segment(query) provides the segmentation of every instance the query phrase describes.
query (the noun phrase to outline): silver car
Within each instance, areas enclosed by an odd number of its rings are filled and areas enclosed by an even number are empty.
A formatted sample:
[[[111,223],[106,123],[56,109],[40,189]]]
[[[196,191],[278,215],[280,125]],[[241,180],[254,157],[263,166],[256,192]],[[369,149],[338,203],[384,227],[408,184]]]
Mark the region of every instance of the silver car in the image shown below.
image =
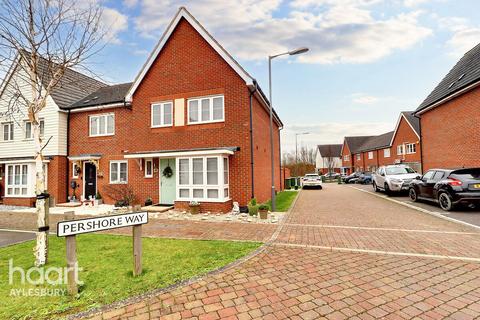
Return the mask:
[[[404,165],[388,165],[379,167],[377,171],[373,175],[373,187],[376,192],[383,190],[387,194],[393,191],[407,191],[409,187],[412,180],[419,176],[413,169],[408,166]]]

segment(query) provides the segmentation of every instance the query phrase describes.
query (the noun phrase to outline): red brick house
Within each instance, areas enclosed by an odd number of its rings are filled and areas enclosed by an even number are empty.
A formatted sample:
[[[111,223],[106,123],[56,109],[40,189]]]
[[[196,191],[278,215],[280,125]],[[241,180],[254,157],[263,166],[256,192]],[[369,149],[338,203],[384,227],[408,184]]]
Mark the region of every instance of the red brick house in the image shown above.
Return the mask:
[[[480,167],[479,145],[480,137],[480,132],[479,128],[480,118],[479,106],[480,102],[480,43],[464,55],[455,65],[420,105],[414,113],[420,117],[420,124],[423,166],[424,170],[436,168]]]
[[[185,8],[181,8],[170,24],[133,83],[122,84],[103,88],[69,107],[70,178],[78,184],[77,196],[90,197],[99,192],[106,203],[114,203],[119,197],[118,192],[132,191],[140,204],[150,197],[154,203],[175,204],[175,208],[184,208],[193,200],[200,202],[202,211],[229,211],[234,200],[244,207],[253,196],[260,202],[269,200],[271,187],[270,169],[269,103],[257,83],[225,50]],[[280,130],[283,124],[274,112],[275,185],[277,190],[281,190],[280,147]]]
[[[361,136],[345,137],[342,149],[342,173],[349,174],[356,171],[375,171],[379,166],[393,164],[398,164],[402,163],[408,165],[418,172],[422,172],[421,163],[421,156],[420,133],[419,119],[414,116],[412,112],[402,112],[399,117],[394,131],[389,132],[376,136]]]

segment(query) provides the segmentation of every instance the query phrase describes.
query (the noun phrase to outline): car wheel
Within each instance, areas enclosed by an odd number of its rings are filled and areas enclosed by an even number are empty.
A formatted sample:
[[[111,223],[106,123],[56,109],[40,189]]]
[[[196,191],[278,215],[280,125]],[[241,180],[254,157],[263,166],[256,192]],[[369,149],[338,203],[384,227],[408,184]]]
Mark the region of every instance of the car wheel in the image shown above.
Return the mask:
[[[417,202],[418,200],[417,192],[414,188],[410,188],[409,191],[409,195],[410,199],[414,202]]]
[[[386,183],[385,182],[384,189],[386,194],[389,195],[391,194],[391,191],[388,184]]]
[[[453,209],[453,205],[452,200],[449,194],[445,192],[443,192],[439,194],[438,199],[439,204],[442,210],[446,211],[450,211]]]
[[[377,186],[375,182],[373,182],[373,188],[375,192],[379,192],[379,188]]]
[[[324,188],[321,186],[319,186],[319,190],[322,190]]]

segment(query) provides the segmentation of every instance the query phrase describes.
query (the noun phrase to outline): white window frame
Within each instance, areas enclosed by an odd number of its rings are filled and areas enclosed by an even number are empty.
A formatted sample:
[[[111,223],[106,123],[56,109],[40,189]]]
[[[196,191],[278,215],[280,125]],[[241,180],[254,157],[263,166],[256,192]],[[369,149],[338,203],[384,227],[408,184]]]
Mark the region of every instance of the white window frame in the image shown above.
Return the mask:
[[[111,160],[109,166],[109,183],[112,184],[127,184],[128,182],[128,161],[126,160]],[[122,164],[125,163],[126,165],[126,177],[125,181],[121,181],[120,176],[120,165]],[[118,171],[117,180],[112,180],[112,165],[116,165]]]
[[[357,161],[361,161],[361,154],[359,153],[356,154],[356,159]]]
[[[391,156],[391,152],[390,148],[385,148],[387,149],[383,149],[384,153],[384,158],[389,158]]]
[[[224,122],[225,120],[225,100],[224,95],[213,95],[211,96],[206,96],[202,97],[190,98],[187,101],[187,124],[190,125]],[[222,119],[213,120],[213,99],[222,97]],[[201,101],[205,99],[209,99],[209,108],[210,120],[202,120]],[[190,121],[190,104],[193,100],[198,102],[198,109],[197,113],[198,121]]]
[[[416,152],[416,144],[414,143],[409,143],[405,145],[405,153],[408,154],[415,154]]]
[[[402,144],[401,144],[397,146],[397,155],[404,155],[405,153],[404,145]]]
[[[154,171],[153,164],[153,159],[151,158],[147,158],[149,159],[145,159],[145,178],[153,178],[153,169]],[[151,170],[150,174],[148,174],[147,167],[148,167],[147,163],[150,163],[151,165]]]
[[[348,155],[344,155],[344,161],[350,161],[350,156]]]
[[[206,155],[208,156],[176,157],[176,165],[178,174],[176,176],[176,201],[188,201],[211,202],[225,202],[230,200],[229,173],[229,161],[228,156],[220,155]],[[211,159],[216,157],[217,161],[217,184],[207,184],[207,159]],[[203,161],[202,171],[203,175],[202,184],[193,184],[193,159],[202,159]],[[180,160],[188,160],[188,184],[184,184],[180,185]],[[218,198],[208,198],[207,193],[209,189],[218,191]],[[193,189],[203,189],[203,197],[193,197]],[[180,189],[189,189],[188,197],[180,197]],[[224,160],[226,158],[228,183],[225,183],[225,173]],[[226,196],[226,189],[228,194]]]
[[[14,130],[15,132],[14,123],[15,122],[3,122],[1,126],[1,137],[3,142],[10,142],[14,140],[15,135]],[[4,138],[4,134],[5,126],[7,126],[9,127],[8,134],[8,138],[6,141]]]
[[[111,136],[115,135],[115,114],[113,113],[104,113],[106,114],[90,115],[89,118],[89,137],[94,137]],[[102,117],[106,118],[105,119],[105,134],[100,134],[99,131],[99,125],[97,128],[97,133],[95,134],[92,133],[92,119],[98,118],[97,119],[103,118]],[[107,121],[109,116],[113,116],[113,132],[111,133],[108,132],[108,121]],[[100,122],[101,121],[98,121],[98,126]]]
[[[24,139],[27,140],[31,140],[34,138],[33,135],[33,129],[31,125],[33,123],[27,119],[25,122],[24,120],[24,130],[25,134]],[[45,123],[44,119],[41,119],[39,120],[40,124],[40,136],[43,137],[44,135],[45,127]],[[27,124],[30,124],[30,136],[27,136]]]
[[[79,175],[78,175],[76,170],[74,169],[77,167],[79,167],[77,163],[75,162],[73,162],[72,165],[72,178],[74,179],[78,179],[79,177]]]
[[[6,164],[5,169],[5,192],[4,190],[5,197],[18,198],[25,198],[32,197],[32,192],[30,184],[30,177],[32,166],[28,163],[18,163],[14,164]],[[19,167],[20,171],[20,184],[15,183],[15,167]],[[26,173],[26,184],[22,183],[23,170],[26,167],[27,172]],[[9,179],[9,170],[10,166],[12,169],[12,184],[10,184]],[[15,195],[15,189],[19,189],[19,193]],[[26,189],[26,193],[22,195],[22,189]],[[10,190],[12,190],[13,194],[10,194]]]
[[[174,108],[174,106],[173,101],[166,101],[162,102],[156,102],[151,104],[151,127],[154,128],[169,127],[173,126]],[[171,122],[169,123],[165,123],[165,105],[167,105],[168,104],[172,105],[171,106]],[[160,124],[158,125],[154,125],[154,114],[153,109],[156,107],[160,107]]]
[[[368,154],[368,159],[373,159],[373,151],[369,151]]]

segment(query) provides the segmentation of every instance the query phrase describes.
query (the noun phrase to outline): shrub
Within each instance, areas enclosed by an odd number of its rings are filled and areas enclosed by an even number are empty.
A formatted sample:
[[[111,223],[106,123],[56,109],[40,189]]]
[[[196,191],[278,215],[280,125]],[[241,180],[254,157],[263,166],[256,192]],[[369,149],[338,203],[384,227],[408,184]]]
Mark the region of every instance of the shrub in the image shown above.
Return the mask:
[[[266,204],[262,204],[258,206],[258,210],[263,211],[267,211],[269,210],[269,206]]]
[[[100,192],[97,191],[95,198],[98,200],[102,199],[102,197],[100,193]]]
[[[115,205],[118,203],[124,205],[118,205],[121,206],[131,206],[138,203],[137,198],[133,191],[133,189],[129,186],[125,184],[121,184],[117,185],[110,185],[106,187],[108,193],[113,200],[115,200]]]
[[[250,216],[252,216],[257,215],[258,211],[258,205],[248,205],[248,211]]]

